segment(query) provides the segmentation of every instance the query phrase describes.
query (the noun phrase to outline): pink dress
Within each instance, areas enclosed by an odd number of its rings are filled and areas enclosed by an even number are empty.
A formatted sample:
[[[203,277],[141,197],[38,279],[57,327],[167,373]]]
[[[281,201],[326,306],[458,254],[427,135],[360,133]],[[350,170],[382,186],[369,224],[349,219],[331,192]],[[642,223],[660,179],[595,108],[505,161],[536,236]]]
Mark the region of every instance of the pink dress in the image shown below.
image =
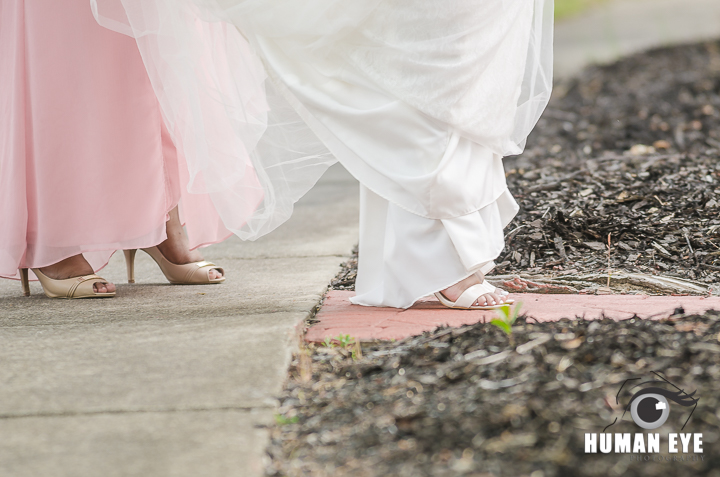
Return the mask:
[[[161,112],[134,39],[103,28],[94,19],[88,0],[0,0],[0,277],[16,278],[19,267],[43,267],[82,252],[95,270],[102,268],[115,250],[153,246],[164,240],[167,213],[179,203],[181,218],[185,221],[192,248],[221,241],[229,236],[207,195],[187,194],[188,171],[183,158],[179,156],[163,124]]]

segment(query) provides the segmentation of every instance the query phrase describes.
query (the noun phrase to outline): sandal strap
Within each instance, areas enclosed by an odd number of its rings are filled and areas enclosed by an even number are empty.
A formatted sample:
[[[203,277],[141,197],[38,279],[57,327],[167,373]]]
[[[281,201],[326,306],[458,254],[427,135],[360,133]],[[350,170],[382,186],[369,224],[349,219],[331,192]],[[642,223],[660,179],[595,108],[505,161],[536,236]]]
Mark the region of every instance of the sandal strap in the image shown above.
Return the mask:
[[[462,293],[455,303],[455,306],[462,308],[470,308],[483,295],[495,292],[496,288],[487,281],[483,281],[482,283],[471,286]]]
[[[486,280],[483,280],[483,281],[479,286],[483,287],[484,291],[485,290],[484,294],[489,293],[495,293],[497,289],[497,288],[490,283]]]
[[[82,284],[87,282],[92,281],[91,287],[96,283],[108,283],[105,279],[97,275],[94,274],[72,278],[74,281],[68,289],[66,295],[67,298],[74,298],[75,294],[78,289]]]
[[[207,274],[211,269],[215,269],[220,270],[224,277],[224,270],[213,263],[208,261],[200,261],[192,264],[197,267],[194,269],[190,269],[186,275],[184,282],[187,283],[201,284],[202,283],[210,282],[209,276]],[[205,275],[201,277],[197,277],[196,274],[203,269],[207,269]]]

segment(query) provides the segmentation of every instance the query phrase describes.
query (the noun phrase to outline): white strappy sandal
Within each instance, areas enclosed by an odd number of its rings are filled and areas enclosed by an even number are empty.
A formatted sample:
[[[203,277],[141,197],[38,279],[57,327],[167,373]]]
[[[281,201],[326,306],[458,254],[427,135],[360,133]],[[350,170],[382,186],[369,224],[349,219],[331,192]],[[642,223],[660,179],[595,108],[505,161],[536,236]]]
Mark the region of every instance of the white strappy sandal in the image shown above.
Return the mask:
[[[448,299],[440,292],[436,292],[435,295],[444,306],[455,309],[476,310],[489,310],[498,309],[514,303],[514,300],[508,300],[500,304],[490,305],[474,305],[481,296],[494,292],[498,289],[486,281],[483,281],[482,283],[471,286],[463,292],[457,300],[453,302]]]
[[[500,291],[504,291],[497,288],[484,279],[482,283],[473,285],[468,288],[460,295],[456,301],[451,301],[440,292],[433,293],[443,306],[455,309],[476,310],[489,310],[498,309],[514,304],[514,299],[506,300],[502,303],[493,305],[474,305],[482,295],[494,293],[503,297],[510,294],[506,292],[502,294],[496,292]],[[494,262],[489,262],[479,270],[484,275],[490,272],[495,266]]]

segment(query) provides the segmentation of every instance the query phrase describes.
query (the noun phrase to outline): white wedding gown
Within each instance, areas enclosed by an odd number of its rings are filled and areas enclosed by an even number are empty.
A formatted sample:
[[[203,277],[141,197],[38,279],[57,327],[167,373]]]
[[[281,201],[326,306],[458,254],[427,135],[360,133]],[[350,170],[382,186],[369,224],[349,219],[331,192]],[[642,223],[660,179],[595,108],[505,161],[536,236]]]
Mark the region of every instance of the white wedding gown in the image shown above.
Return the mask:
[[[228,228],[250,240],[271,231],[290,216],[293,203],[312,186],[328,166],[338,159],[361,183],[360,254],[355,304],[408,308],[420,297],[447,287],[467,277],[498,256],[504,247],[503,229],[519,209],[506,187],[501,157],[521,152],[526,138],[548,102],[552,81],[552,0],[303,0],[91,0],[96,16],[102,25],[136,37],[168,125],[191,170],[190,192],[209,193]],[[248,187],[262,186],[265,199],[259,208],[244,201]]]

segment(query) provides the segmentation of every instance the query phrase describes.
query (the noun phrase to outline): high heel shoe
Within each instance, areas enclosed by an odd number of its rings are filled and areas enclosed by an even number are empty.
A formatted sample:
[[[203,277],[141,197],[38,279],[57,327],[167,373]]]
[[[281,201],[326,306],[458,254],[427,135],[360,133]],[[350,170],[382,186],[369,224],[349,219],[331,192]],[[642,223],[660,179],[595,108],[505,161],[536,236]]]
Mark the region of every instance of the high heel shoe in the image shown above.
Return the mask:
[[[222,283],[225,279],[224,270],[213,263],[206,261],[202,261],[179,265],[173,263],[166,259],[160,250],[156,246],[151,248],[141,249],[149,255],[157,264],[169,282],[173,284],[190,285],[209,284]],[[126,261],[128,279],[128,283],[135,283],[134,261],[137,249],[132,250],[124,250]],[[214,279],[209,278],[209,272],[213,269],[219,270],[224,276]]]
[[[98,283],[107,284],[108,282],[100,276],[94,274],[58,280],[49,278],[38,269],[32,269],[42,286],[43,290],[47,297],[52,298],[81,299],[79,298],[102,298],[113,297],[117,294],[115,292],[99,293],[94,290],[94,284]],[[24,296],[30,296],[29,279],[28,269],[20,269],[21,280]]]

